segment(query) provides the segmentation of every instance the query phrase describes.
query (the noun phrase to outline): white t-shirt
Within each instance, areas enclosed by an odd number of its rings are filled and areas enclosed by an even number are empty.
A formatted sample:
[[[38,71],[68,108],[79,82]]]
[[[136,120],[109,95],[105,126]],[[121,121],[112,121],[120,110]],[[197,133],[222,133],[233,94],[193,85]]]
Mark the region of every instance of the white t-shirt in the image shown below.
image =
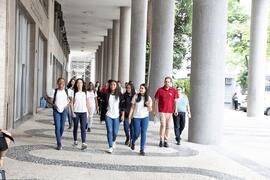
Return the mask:
[[[96,109],[96,105],[95,98],[97,97],[97,93],[93,91],[89,92],[88,90],[89,94],[90,100],[90,109],[91,113],[95,113]]]
[[[136,102],[136,100],[138,96],[137,93],[133,98],[131,103],[135,105],[135,107],[133,115],[134,118],[144,118],[149,116],[149,114],[148,107],[145,107],[144,104],[144,99],[146,99],[142,96],[140,101],[138,102]],[[152,105],[152,100],[150,96],[149,95],[149,99],[148,100],[150,104],[150,108]]]
[[[73,97],[74,95],[74,90],[70,88],[69,87],[68,92],[69,96]]]
[[[119,106],[120,99],[121,98],[115,99],[115,95],[110,95],[108,105],[107,111],[106,115],[113,119],[119,118],[120,113]]]
[[[86,102],[87,104],[87,99],[88,97],[89,99],[90,95],[89,92],[85,93],[86,92],[76,92],[78,93],[74,93],[75,97],[74,102],[74,112],[81,113],[88,112]],[[86,95],[87,97],[86,99]],[[73,97],[74,99],[74,96]]]
[[[64,111],[64,107],[68,105],[69,101],[70,101],[68,97],[70,95],[71,98],[72,94],[70,94],[69,90],[68,92],[68,96],[67,97],[67,94],[65,90],[66,89],[60,90],[58,88],[55,101],[55,105],[57,106],[57,111],[61,113]],[[53,99],[54,97],[55,90],[51,90],[48,96]]]

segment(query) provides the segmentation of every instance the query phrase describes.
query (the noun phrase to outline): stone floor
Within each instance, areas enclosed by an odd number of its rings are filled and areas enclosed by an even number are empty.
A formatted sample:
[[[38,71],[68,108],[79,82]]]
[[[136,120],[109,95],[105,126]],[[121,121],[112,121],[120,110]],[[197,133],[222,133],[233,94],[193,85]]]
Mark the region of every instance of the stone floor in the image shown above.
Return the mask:
[[[38,115],[28,120],[13,132],[16,139],[16,143],[9,151],[4,166],[6,173],[7,179],[61,179],[65,180],[70,179],[114,179],[118,180],[125,179],[185,179],[189,180],[220,179],[228,180],[237,179],[244,179],[257,180],[270,179],[270,117],[265,117],[260,119],[256,119],[247,118],[245,113],[232,111],[226,109],[226,114],[224,126],[224,139],[222,144],[218,146],[209,146],[196,144],[187,142],[187,127],[183,135],[184,141],[180,147],[174,144],[173,137],[169,148],[158,148],[159,137],[158,136],[159,124],[150,123],[147,139],[146,157],[138,156],[139,146],[138,140],[135,152],[123,144],[125,139],[122,125],[121,124],[120,134],[117,140],[117,147],[113,154],[106,153],[107,146],[106,137],[105,124],[100,124],[96,116],[92,132],[87,134],[87,140],[89,148],[83,152],[77,147],[73,147],[72,130],[65,130],[63,141],[63,150],[59,151],[55,150],[54,127],[52,123],[52,114],[50,110],[41,111]]]

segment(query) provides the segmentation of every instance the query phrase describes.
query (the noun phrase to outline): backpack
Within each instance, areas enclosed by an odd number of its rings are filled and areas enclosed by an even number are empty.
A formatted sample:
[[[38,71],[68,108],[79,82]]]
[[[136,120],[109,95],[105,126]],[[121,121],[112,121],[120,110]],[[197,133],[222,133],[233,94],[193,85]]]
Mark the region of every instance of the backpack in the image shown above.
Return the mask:
[[[53,100],[53,104],[55,104],[56,98],[57,93],[58,89],[55,89]],[[65,91],[68,98],[69,97],[68,92],[68,91],[65,87]]]

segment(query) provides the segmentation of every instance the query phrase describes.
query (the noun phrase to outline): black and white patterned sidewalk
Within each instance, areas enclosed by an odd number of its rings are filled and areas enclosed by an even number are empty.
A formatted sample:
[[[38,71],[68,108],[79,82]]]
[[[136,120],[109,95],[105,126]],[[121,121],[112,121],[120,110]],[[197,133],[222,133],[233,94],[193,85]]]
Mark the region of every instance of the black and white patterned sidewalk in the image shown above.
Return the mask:
[[[73,147],[72,131],[66,129],[63,138],[63,150],[59,151],[55,150],[55,144],[54,127],[52,123],[51,110],[44,110],[35,117],[22,124],[14,133],[16,140],[16,145],[11,148],[7,155],[5,166],[8,179],[128,179],[222,179],[226,180],[237,179],[266,179],[266,178],[237,162],[223,155],[214,148],[185,142],[180,146],[175,145],[172,140],[170,148],[158,148],[158,138],[159,125],[151,122],[149,128],[147,139],[146,152],[146,157],[138,156],[139,146],[139,140],[137,143],[136,150],[132,151],[124,143],[125,139],[122,124],[119,133],[117,140],[117,147],[113,154],[106,153],[107,146],[105,124],[100,124],[96,116],[92,132],[87,134],[88,150],[81,151],[78,147]]]

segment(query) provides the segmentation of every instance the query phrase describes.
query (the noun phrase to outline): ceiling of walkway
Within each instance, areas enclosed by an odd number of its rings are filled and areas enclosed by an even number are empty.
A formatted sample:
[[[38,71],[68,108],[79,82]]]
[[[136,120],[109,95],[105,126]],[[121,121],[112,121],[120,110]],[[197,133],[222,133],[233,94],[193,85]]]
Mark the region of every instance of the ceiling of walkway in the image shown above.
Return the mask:
[[[112,20],[119,19],[120,15],[120,6],[131,6],[131,0],[57,0],[62,5],[62,9],[69,43],[72,51],[91,51],[95,50],[103,39],[107,34],[107,29],[112,28]]]

